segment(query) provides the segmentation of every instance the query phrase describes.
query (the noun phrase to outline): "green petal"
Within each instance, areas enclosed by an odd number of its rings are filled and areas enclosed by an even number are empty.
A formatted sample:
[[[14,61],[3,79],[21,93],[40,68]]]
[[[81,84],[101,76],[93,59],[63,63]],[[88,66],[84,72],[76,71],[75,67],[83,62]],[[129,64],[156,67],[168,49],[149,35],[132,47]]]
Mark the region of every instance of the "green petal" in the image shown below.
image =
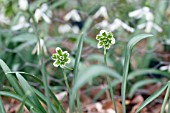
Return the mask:
[[[57,47],[56,49],[56,53],[57,53],[61,56],[62,56],[62,52],[61,48]]]
[[[53,54],[51,58],[54,60],[57,60],[57,54],[55,54],[57,53]]]

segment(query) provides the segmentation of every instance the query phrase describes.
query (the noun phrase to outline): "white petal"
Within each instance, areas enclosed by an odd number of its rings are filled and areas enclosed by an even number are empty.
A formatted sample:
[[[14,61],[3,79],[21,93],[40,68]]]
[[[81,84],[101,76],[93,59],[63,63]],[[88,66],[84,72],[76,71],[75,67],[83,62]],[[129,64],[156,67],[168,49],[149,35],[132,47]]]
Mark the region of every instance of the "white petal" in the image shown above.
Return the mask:
[[[152,29],[153,25],[153,22],[150,21],[146,23],[145,33],[146,31],[146,33],[150,33]]]
[[[44,4],[41,5],[40,9],[43,13],[44,12],[48,10],[48,5],[44,3]]]
[[[79,27],[77,26],[73,26],[72,29],[73,33],[78,34],[80,31]]]
[[[100,33],[98,34],[102,35],[105,31],[106,34],[108,32],[105,30],[100,30]]]
[[[34,16],[34,17],[37,23],[38,22],[39,22],[40,19],[42,15],[42,13],[40,9],[36,9]]]
[[[23,10],[27,10],[28,8],[28,1],[26,0],[19,0],[18,3],[20,9]]]
[[[60,66],[55,63],[56,61],[52,64],[56,67]]]
[[[156,24],[153,25],[153,26],[158,32],[162,32],[163,31],[161,27]]]
[[[70,32],[71,28],[72,27],[68,24],[63,24],[65,25],[60,25],[58,28],[58,32],[63,34],[69,32]]]
[[[113,23],[108,26],[109,31],[113,31],[112,32],[119,28],[120,27],[122,22],[121,21],[120,19],[115,19]]]
[[[77,10],[75,10],[75,9],[71,11],[64,16],[64,20],[67,21],[71,19],[75,21],[79,21],[77,22],[81,21],[81,18]]]
[[[56,52],[62,48],[58,47],[56,48]]]
[[[49,17],[45,14],[43,12],[42,16],[45,22],[49,24],[51,23],[51,21]]]
[[[121,24],[123,28],[130,32],[134,32],[134,28],[133,28],[122,22],[122,24]]]
[[[168,70],[168,67],[170,66],[161,66],[160,69],[162,71]]]
[[[114,44],[115,44],[115,38],[112,38],[111,43]]]
[[[70,57],[66,63],[70,63],[71,62]]]
[[[104,45],[100,46],[99,42],[97,45],[98,48],[102,48],[103,46]]]
[[[103,21],[97,24],[96,23],[96,27],[102,28],[106,28],[109,24],[107,20],[103,20]]]
[[[95,14],[93,17],[95,19],[99,18],[101,16],[105,18],[106,19],[110,18],[108,16],[107,10],[105,6],[103,6],[101,7],[100,8]]]

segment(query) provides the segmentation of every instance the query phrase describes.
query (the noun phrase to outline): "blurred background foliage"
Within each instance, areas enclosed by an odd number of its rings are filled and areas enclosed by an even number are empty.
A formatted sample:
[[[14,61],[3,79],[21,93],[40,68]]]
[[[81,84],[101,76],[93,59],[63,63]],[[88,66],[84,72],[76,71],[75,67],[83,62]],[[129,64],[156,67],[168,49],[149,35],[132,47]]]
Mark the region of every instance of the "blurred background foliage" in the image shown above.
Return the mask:
[[[84,45],[81,58],[79,73],[83,73],[83,71],[91,71],[88,73],[96,73],[98,68],[93,68],[96,70],[92,70],[88,67],[93,66],[97,66],[104,63],[103,59],[102,50],[97,49],[97,42],[95,39],[96,34],[98,33],[101,28],[96,27],[96,24],[105,19],[102,16],[96,19],[93,18],[94,14],[98,11],[101,6],[105,6],[107,10],[109,19],[106,19],[110,24],[117,18],[124,22],[126,24],[135,29],[134,32],[129,32],[120,27],[113,32],[113,34],[116,39],[116,44],[109,49],[108,54],[108,61],[110,69],[115,71],[118,75],[122,76],[123,64],[125,50],[125,46],[130,38],[137,34],[146,32],[145,30],[136,28],[138,24],[146,22],[145,18],[137,19],[129,17],[129,13],[135,10],[140,9],[144,7],[148,7],[153,14],[154,18],[153,22],[160,26],[163,32],[159,32],[153,28],[149,32],[155,36],[146,40],[141,41],[134,50],[131,60],[131,66],[130,73],[140,69],[144,69],[157,68],[161,65],[169,65],[170,59],[170,22],[170,4],[169,0],[28,0],[28,5],[26,10],[21,9],[19,5],[19,0],[0,0],[0,58],[5,61],[12,71],[18,71],[27,72],[37,76],[37,77],[41,78],[40,68],[39,63],[38,56],[36,52],[37,41],[35,29],[38,30],[44,42],[43,45],[46,49],[45,54],[45,64],[48,76],[49,76],[49,82],[51,87],[54,91],[59,92],[65,89],[63,81],[63,77],[60,69],[53,67],[51,59],[51,54],[55,52],[55,48],[59,46],[63,49],[69,51],[72,61],[68,66],[73,68],[77,45],[81,32],[85,33]],[[48,22],[42,17],[37,23],[34,30],[34,24],[31,18],[34,14],[38,8],[41,8],[42,4],[47,4],[48,8],[44,12],[52,22]],[[71,20],[68,21],[64,20],[64,16],[73,9],[76,9],[81,17],[81,21],[77,21]],[[63,33],[59,30],[59,26],[67,24],[71,26],[71,30]],[[92,81],[89,81],[89,85],[99,85],[102,79],[99,78]],[[38,86],[31,78],[27,78],[33,86]],[[145,77],[136,77],[135,80],[136,81],[144,80]],[[70,81],[73,76],[72,72],[67,73]],[[79,30],[73,33],[73,26],[77,26]],[[4,77],[3,79],[2,77],[1,82],[7,84]],[[19,29],[16,29],[16,25],[21,25]],[[0,74],[3,75],[4,73],[0,69]],[[133,82],[128,85],[132,86]],[[62,28],[62,30],[66,30],[66,28]],[[24,19],[20,18],[24,16]]]

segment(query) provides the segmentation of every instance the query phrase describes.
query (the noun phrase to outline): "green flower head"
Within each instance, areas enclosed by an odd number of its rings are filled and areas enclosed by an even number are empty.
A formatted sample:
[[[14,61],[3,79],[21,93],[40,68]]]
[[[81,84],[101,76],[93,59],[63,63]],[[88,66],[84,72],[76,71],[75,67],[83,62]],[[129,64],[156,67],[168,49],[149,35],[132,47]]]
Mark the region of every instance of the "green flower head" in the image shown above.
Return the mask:
[[[61,68],[65,68],[63,67],[67,64],[65,63],[70,63],[69,53],[66,51],[62,51],[62,49],[58,47],[56,49],[56,54],[55,52],[52,56],[52,59],[56,61],[52,64],[56,67],[60,66]]]
[[[115,38],[114,38],[112,33],[110,32],[104,31],[106,30],[101,30],[100,32],[96,37],[97,40],[99,41],[97,46],[99,47],[97,48],[101,48],[104,47],[105,49],[109,49],[112,44],[115,44]]]

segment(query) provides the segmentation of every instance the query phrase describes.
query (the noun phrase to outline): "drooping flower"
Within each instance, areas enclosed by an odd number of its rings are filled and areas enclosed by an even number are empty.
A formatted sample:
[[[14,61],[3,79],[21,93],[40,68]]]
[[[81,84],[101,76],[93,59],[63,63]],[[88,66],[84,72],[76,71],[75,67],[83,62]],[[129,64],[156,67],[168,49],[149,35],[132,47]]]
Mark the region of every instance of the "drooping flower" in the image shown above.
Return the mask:
[[[37,8],[35,12],[34,17],[37,23],[38,21],[39,23],[39,21],[42,17],[46,23],[50,24],[51,23],[51,19],[50,18],[52,14],[50,13],[53,13],[49,10],[48,9],[48,5],[44,3],[45,4],[42,4],[40,8]]]
[[[97,40],[99,41],[97,46],[99,47],[97,48],[101,48],[104,47],[105,49],[109,49],[112,44],[115,44],[115,38],[114,38],[112,33],[110,32],[104,31],[106,30],[101,30],[100,32],[96,37]]]
[[[64,68],[66,64],[66,63],[70,63],[70,61],[71,61],[69,57],[69,53],[66,51],[62,51],[62,49],[58,47],[56,49],[56,53],[53,54],[51,58],[56,61],[52,64],[56,67],[61,66],[59,67]]]
[[[101,6],[103,7],[100,7],[98,11],[94,14],[93,18],[96,19],[100,17],[104,17],[102,18],[107,19],[109,18],[106,7],[105,6]]]
[[[154,22],[154,16],[149,7],[144,7],[140,9],[138,9],[129,13],[129,17],[133,17],[134,18],[139,19],[144,17],[146,21],[146,22],[143,23],[138,25],[137,28],[140,29],[144,29],[144,31],[148,33],[152,31],[152,27],[153,28],[159,32],[162,32],[162,28],[158,25],[155,23]]]
[[[42,39],[41,38],[39,43],[38,41],[32,52],[32,54],[38,53],[36,54],[39,55],[40,53],[40,47],[46,56],[47,54],[47,49],[44,43],[44,40]]]
[[[72,10],[65,15],[64,18],[65,21],[73,20],[79,22],[81,21],[81,18],[77,10],[75,9]]]

